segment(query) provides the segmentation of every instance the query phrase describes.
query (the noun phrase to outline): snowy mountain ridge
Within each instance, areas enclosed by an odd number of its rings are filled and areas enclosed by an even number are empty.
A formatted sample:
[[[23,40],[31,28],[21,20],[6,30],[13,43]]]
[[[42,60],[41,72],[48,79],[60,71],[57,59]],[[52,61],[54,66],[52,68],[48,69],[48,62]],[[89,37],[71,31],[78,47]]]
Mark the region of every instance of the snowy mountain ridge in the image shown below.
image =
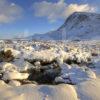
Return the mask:
[[[39,40],[38,39],[46,40],[50,39],[48,40],[67,40],[65,39],[70,40],[78,40],[76,39],[84,40],[93,39],[91,40],[96,39],[100,39],[100,14],[93,13],[83,12],[76,12],[74,13],[67,18],[65,22],[61,27],[54,31],[49,32],[44,34],[36,34],[30,38],[35,39]]]

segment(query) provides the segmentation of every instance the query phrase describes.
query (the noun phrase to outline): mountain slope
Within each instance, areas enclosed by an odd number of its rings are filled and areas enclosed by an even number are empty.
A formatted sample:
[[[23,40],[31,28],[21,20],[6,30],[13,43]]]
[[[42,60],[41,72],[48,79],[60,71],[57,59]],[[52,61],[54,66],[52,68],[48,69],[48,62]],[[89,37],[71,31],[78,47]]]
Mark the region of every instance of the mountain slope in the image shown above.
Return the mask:
[[[80,39],[100,39],[100,14],[91,13],[83,12],[76,12],[74,13],[68,17],[64,24],[61,27],[54,31],[49,32],[45,34],[37,34],[33,36],[34,39],[38,39],[49,40],[47,39],[56,40],[60,40],[64,39],[63,40],[67,39],[71,40]]]

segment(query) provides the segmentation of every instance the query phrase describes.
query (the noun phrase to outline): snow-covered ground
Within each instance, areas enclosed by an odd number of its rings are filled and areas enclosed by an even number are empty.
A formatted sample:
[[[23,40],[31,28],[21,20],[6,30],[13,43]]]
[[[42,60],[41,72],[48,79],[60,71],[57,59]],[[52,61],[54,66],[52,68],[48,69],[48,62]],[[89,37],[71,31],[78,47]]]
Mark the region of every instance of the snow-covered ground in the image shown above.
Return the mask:
[[[95,41],[13,41],[10,43],[3,41],[0,44],[0,100],[52,100],[100,100],[100,94],[99,96],[100,90],[100,41],[93,40]]]

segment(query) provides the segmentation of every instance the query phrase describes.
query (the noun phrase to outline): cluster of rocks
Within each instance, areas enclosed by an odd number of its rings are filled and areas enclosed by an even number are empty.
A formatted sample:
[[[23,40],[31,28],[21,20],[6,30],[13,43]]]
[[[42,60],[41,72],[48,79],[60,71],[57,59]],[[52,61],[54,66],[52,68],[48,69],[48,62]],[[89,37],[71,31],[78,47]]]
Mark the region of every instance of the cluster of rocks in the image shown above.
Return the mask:
[[[55,46],[51,45],[49,45],[49,43],[45,45],[41,44],[40,46],[41,50],[35,50],[31,52],[29,47],[28,50],[25,50],[25,48],[20,50],[13,49],[13,50],[0,51],[0,79],[5,81],[6,83],[11,85],[14,86],[18,86],[26,84],[58,84],[63,83],[72,84],[76,84],[79,82],[92,78],[96,78],[95,74],[90,70],[86,66],[92,63],[92,56],[97,56],[97,54],[95,53],[91,55],[91,52],[84,51],[78,47],[60,45],[59,48],[56,44]],[[22,70],[21,67],[23,63],[24,68]],[[16,65],[16,63],[19,63],[19,65]],[[46,49],[43,49],[44,48]]]
[[[29,75],[28,73],[22,73],[18,71],[17,72],[17,67],[10,63],[11,62],[5,62],[7,63],[3,62],[2,61],[0,68],[0,79],[4,81],[6,81],[4,82],[13,86],[18,86],[22,85],[22,82],[20,81],[26,80],[28,80],[26,79],[30,76]]]
[[[27,63],[29,62],[29,66],[31,63],[31,67],[26,69],[20,70],[19,71],[17,67],[19,66],[16,66],[10,62],[2,62],[0,65],[1,65],[0,68],[0,79],[4,81],[8,84],[14,86],[18,86],[26,84],[55,84],[54,79],[55,81],[55,76],[56,78],[59,74],[60,76],[61,69],[57,62],[55,61],[49,62],[39,61],[27,61],[25,59],[23,63],[27,62]],[[18,60],[20,60],[19,58]],[[15,59],[14,61],[16,61]]]

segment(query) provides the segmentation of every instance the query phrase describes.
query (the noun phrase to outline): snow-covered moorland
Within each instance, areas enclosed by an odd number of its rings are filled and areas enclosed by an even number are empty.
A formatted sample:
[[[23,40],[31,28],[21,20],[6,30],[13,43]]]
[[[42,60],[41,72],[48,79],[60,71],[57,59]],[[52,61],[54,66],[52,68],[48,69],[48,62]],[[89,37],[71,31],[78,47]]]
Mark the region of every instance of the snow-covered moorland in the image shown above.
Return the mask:
[[[0,41],[0,100],[53,100],[100,100],[100,94],[99,96],[100,90],[100,42],[99,40],[89,41],[25,41],[21,40],[19,41],[15,40],[17,41],[12,40],[14,41]]]

